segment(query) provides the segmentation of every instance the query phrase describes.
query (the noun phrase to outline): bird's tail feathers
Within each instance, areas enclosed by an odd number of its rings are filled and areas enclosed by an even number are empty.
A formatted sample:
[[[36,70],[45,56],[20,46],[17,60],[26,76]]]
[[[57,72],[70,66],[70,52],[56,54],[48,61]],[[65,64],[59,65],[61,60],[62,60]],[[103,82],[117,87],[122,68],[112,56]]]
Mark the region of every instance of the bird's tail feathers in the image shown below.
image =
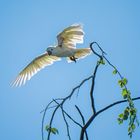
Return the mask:
[[[90,55],[92,51],[91,50],[90,48],[80,48],[82,49],[77,49],[77,51],[74,56],[76,59],[77,60],[84,58],[89,55]],[[67,59],[68,63],[73,62],[68,56]]]

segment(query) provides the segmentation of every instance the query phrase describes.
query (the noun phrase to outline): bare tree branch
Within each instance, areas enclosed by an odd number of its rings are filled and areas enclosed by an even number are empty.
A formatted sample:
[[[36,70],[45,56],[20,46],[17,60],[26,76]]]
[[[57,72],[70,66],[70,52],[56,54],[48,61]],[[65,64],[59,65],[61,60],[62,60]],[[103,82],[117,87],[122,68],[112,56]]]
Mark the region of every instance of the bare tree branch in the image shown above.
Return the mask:
[[[58,105],[60,105],[61,110],[64,121],[66,125],[67,133],[69,140],[71,140],[70,132],[69,129],[69,125],[67,121],[65,116],[65,112],[62,105],[61,105],[56,101],[54,99],[54,102]]]
[[[64,121],[66,125],[67,131],[67,133],[69,140],[71,140],[70,132],[69,129],[69,125],[66,119],[64,111],[62,105],[61,107],[62,113]]]
[[[52,127],[52,123],[57,110],[59,109],[60,105],[58,105],[54,110],[52,114],[51,119],[49,124],[50,130]],[[48,135],[47,140],[50,140],[50,137],[51,131],[48,131]]]
[[[74,88],[73,88],[72,92],[66,97],[64,98],[52,99],[54,100],[50,102],[43,111],[44,111],[42,121],[42,126],[41,130],[42,136],[42,140],[44,140],[44,123],[46,112],[51,104],[54,102],[55,99],[55,101],[58,100],[62,102],[57,106],[56,107],[53,112],[52,115],[49,125],[50,127],[50,129],[53,121],[53,119],[55,114],[59,107],[64,104],[67,100],[71,98],[77,89],[79,89],[82,85],[93,77],[93,75],[92,75],[90,76],[89,77],[84,79],[79,85]],[[51,133],[49,130],[47,140],[50,140],[50,133]]]
[[[82,114],[82,113],[77,105],[75,105],[76,108],[80,115],[82,119],[83,125],[85,125],[85,120],[83,115]]]
[[[125,99],[127,100],[121,100],[113,103],[97,111],[95,105],[94,97],[93,94],[95,86],[95,81],[98,69],[101,64],[104,64],[104,60],[114,69],[116,70],[121,80],[124,78],[118,70],[105,56],[106,53],[104,51],[99,45],[97,42],[93,42],[89,44],[92,51],[99,59],[97,62],[92,75],[86,78],[78,85],[74,88],[72,89],[71,93],[67,96],[63,98],[61,98],[53,99],[46,107],[42,112],[44,112],[43,115],[42,122],[42,126],[41,130],[42,134],[42,140],[46,140],[44,138],[44,123],[46,112],[49,109],[54,109],[52,113],[51,118],[49,123],[49,127],[52,128],[52,124],[54,119],[54,117],[59,108],[60,108],[62,113],[63,119],[66,125],[67,133],[69,140],[71,140],[70,132],[69,128],[69,124],[67,120],[68,117],[73,123],[81,128],[80,136],[80,140],[84,140],[84,133],[85,135],[86,140],[88,140],[88,136],[87,129],[96,117],[103,112],[116,105],[123,103],[128,102],[130,107],[134,108],[134,105],[132,101],[139,100],[140,98],[140,97],[135,98],[131,98],[131,96],[129,96]],[[91,78],[90,96],[91,106],[92,112],[86,123],[84,116],[78,107],[78,106],[75,105],[76,108],[82,120],[82,125],[74,119],[73,120],[72,116],[67,113],[64,109],[64,105],[68,100],[69,98],[69,101],[77,89],[79,93],[79,91],[80,87],[86,82],[90,80]],[[101,51],[101,55],[96,52],[95,51],[92,46],[94,44],[96,44],[100,50]],[[50,140],[51,131],[48,131],[48,135],[47,140]],[[123,85],[127,92],[127,88],[125,84]],[[134,120],[132,121],[135,121],[135,117]],[[55,102],[55,106],[54,104]]]
[[[121,101],[117,101],[111,104],[100,110],[95,113],[97,114],[93,114],[83,128],[80,135],[80,140],[84,140],[83,135],[84,137],[84,132],[89,126],[98,115],[107,110],[110,108],[111,108],[119,104],[127,102],[127,100],[119,100]],[[137,98],[132,98],[133,101],[138,100],[140,100],[140,97],[135,97]]]
[[[96,108],[95,107],[93,94],[95,83],[96,73],[100,64],[100,63],[97,62],[96,66],[93,73],[92,82],[90,93],[91,106],[93,113],[91,116],[92,117],[95,113],[96,115]],[[81,131],[80,140],[83,140],[84,138],[84,133],[86,129],[86,127],[84,127],[88,124],[87,123],[82,127]],[[102,58],[103,57],[100,57],[100,61]],[[89,118],[89,120],[90,120],[90,119]]]
[[[76,108],[80,115],[82,119],[83,125],[85,125],[85,121],[84,117],[82,113],[77,105],[75,105]],[[86,140],[88,140],[88,135],[86,130],[85,129]],[[82,127],[81,126],[81,128],[82,128]]]
[[[94,114],[96,113],[96,110],[94,100],[93,94],[95,85],[95,80],[97,71],[100,64],[97,62],[96,67],[95,67],[92,79],[92,81],[90,93],[91,107]]]
[[[46,113],[46,112],[49,108],[49,106],[55,101],[52,100],[46,107],[43,111],[40,112],[41,114],[43,112],[42,123],[41,128],[42,140],[46,140],[44,138],[44,124]],[[63,100],[59,98],[54,100],[58,101],[56,100]]]

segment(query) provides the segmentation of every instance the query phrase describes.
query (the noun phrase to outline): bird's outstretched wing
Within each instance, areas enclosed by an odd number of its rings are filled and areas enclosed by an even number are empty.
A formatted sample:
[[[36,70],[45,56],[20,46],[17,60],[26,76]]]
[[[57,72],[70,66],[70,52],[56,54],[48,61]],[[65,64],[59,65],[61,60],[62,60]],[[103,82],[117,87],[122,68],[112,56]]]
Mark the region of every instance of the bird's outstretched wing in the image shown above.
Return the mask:
[[[67,47],[74,48],[76,47],[76,43],[83,43],[84,32],[82,27],[83,26],[79,24],[75,24],[73,25],[72,25],[69,27],[65,29],[59,34],[58,34],[57,38],[58,42],[58,45],[61,47]]]
[[[12,84],[12,86],[20,86],[25,84],[28,79],[29,81],[32,76],[33,76],[39,71],[45,67],[49,65],[53,64],[54,61],[56,61],[60,60],[60,58],[55,56],[50,56],[46,53],[43,54],[37,57],[22,70],[19,74],[15,80]]]

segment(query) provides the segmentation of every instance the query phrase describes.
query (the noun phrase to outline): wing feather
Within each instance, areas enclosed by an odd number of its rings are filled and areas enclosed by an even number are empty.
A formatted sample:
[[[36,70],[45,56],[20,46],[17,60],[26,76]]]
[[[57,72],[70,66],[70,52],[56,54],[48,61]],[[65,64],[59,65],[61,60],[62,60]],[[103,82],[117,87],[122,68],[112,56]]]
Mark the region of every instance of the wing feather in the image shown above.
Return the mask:
[[[39,56],[36,58],[23,69],[19,74],[15,80],[12,84],[12,86],[19,86],[24,85],[27,81],[31,79],[32,75],[33,76],[39,71],[45,67],[49,65],[53,64],[53,62],[60,60],[60,58],[55,56],[50,56],[46,53],[44,54],[43,54]]]
[[[82,48],[80,49],[76,49],[77,51],[74,56],[76,59],[77,60],[84,58],[89,55],[90,55],[92,51],[91,50],[90,48]],[[73,62],[69,57],[67,59],[68,63]]]
[[[84,32],[83,29],[82,25],[78,24],[74,24],[76,25],[71,25],[71,26],[65,29],[60,33],[59,33],[57,37],[58,43],[58,45],[62,47],[66,47],[75,48],[77,43],[83,43]]]

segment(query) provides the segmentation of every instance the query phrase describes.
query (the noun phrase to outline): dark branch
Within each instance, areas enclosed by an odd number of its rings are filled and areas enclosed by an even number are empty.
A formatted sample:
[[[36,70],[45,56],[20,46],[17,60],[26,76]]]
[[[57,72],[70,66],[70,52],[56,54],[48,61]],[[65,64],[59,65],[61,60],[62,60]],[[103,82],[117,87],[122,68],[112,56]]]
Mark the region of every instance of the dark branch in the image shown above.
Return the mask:
[[[106,110],[111,107],[115,105],[120,103],[129,101],[128,99],[126,100],[121,101],[117,102],[114,103],[101,110],[97,112],[96,111],[94,103],[93,93],[94,89],[95,81],[96,73],[97,69],[96,68],[98,68],[99,64],[97,61],[97,64],[95,68],[94,73],[92,78],[92,82],[91,91],[93,92],[90,92],[90,96],[92,107],[93,113],[87,122],[83,127],[81,130],[80,139],[81,140],[85,139],[84,138],[84,134],[89,125],[90,125],[96,116],[105,110]],[[110,61],[103,55],[106,54],[102,49],[97,42],[92,42],[91,44],[90,42],[90,47],[93,53],[99,57],[101,62],[102,59],[103,61],[103,57],[107,62],[108,64],[116,70],[117,70],[118,73],[121,79],[123,79],[123,76],[121,74],[114,65],[110,63]],[[94,51],[93,47],[91,46],[94,44],[96,44],[101,51],[102,53],[102,55],[101,55]],[[127,88],[125,84],[124,86],[127,91]]]
[[[117,101],[111,104],[100,110],[96,113],[96,116],[110,108],[116,105],[127,102],[127,100],[119,100],[121,101]],[[140,98],[140,97],[135,97],[137,98],[132,98],[133,101],[139,100]]]
[[[82,125],[73,119],[68,113],[64,111],[64,112],[71,121],[72,121],[81,128],[82,128]]]
[[[44,123],[46,112],[48,108],[53,102],[52,100],[46,107],[42,112],[41,110],[41,114],[44,110],[42,121],[41,133],[42,135],[42,140],[46,140],[44,138]]]
[[[44,124],[46,113],[46,112],[50,107],[50,105],[55,101],[52,100],[46,107],[43,111],[40,112],[41,114],[43,112],[43,115],[41,128],[42,140],[46,140],[44,138]],[[54,100],[58,101],[63,99],[58,98]]]
[[[69,140],[71,140],[70,132],[69,129],[69,125],[67,121],[65,116],[65,112],[62,105],[61,105],[56,101],[54,100],[55,103],[60,106],[63,118],[66,125],[67,133]]]
[[[61,105],[61,109],[64,121],[66,125],[67,131],[67,133],[69,140],[71,140],[70,132],[69,129],[69,125],[66,119],[64,111],[62,106]]]
[[[95,107],[93,93],[95,85],[95,80],[97,71],[100,64],[97,62],[96,66],[93,73],[92,81],[90,93],[90,97],[92,110],[95,115],[96,112],[96,108]]]
[[[93,113],[93,115],[96,114],[96,108],[95,107],[93,93],[95,84],[95,80],[98,68],[99,68],[100,63],[98,61],[97,63],[93,73],[92,80],[92,86],[91,84],[90,94],[91,106]],[[85,125],[86,127],[87,123],[82,127],[81,131],[80,140],[83,140],[84,138],[84,134],[86,130]],[[100,57],[99,55],[101,61],[102,57],[103,56]],[[93,53],[94,53],[94,52],[93,51]]]
[[[86,130],[96,117],[103,112],[109,109],[110,108],[114,107],[116,105],[127,102],[127,100],[120,100],[122,101],[117,101],[111,104],[100,110],[95,113],[97,114],[93,114],[83,128],[81,132],[80,139],[81,140],[83,140],[84,131]],[[135,97],[137,98],[132,98],[133,101],[138,100],[140,99],[140,97]]]
[[[44,122],[47,109],[54,108],[49,124],[49,126],[51,129],[54,118],[54,117],[56,113],[59,108],[61,109],[64,121],[66,125],[67,131],[67,133],[69,140],[71,140],[69,129],[69,125],[67,121],[66,117],[68,118],[75,124],[81,128],[80,140],[84,140],[84,133],[85,135],[87,140],[88,140],[87,128],[89,127],[89,126],[98,115],[105,111],[114,106],[125,102],[129,102],[129,100],[123,100],[115,102],[98,111],[96,111],[93,94],[95,85],[95,80],[98,69],[103,59],[107,61],[106,62],[114,69],[118,71],[117,72],[120,78],[123,79],[123,77],[116,67],[105,57],[105,53],[106,54],[102,49],[97,42],[93,42],[89,44],[92,51],[95,55],[99,57],[99,60],[96,65],[92,75],[84,79],[79,85],[72,89],[71,93],[67,96],[64,98],[53,99],[46,107],[42,112],[44,112],[42,120],[42,126],[41,130],[42,134],[42,140],[44,140],[44,130],[43,132],[44,126]],[[78,107],[79,106],[75,106],[78,112],[79,113],[82,120],[83,125],[82,125],[76,121],[65,111],[63,107],[67,100],[71,98],[77,89],[79,93],[79,91],[80,87],[86,82],[91,79],[92,81],[92,82],[90,90],[90,97],[91,103],[92,113],[90,117],[86,123],[84,117],[82,113]],[[100,50],[101,51],[101,55],[94,51],[93,47],[91,46],[94,44],[96,44]],[[48,131],[48,135],[47,140],[50,140],[50,137],[51,131]],[[140,97],[134,98],[131,99],[131,97],[129,98],[132,100],[139,100],[140,98]],[[125,84],[124,86],[127,91],[127,88]],[[57,105],[53,105],[54,102]]]
[[[77,105],[75,105],[76,108],[82,119],[83,125],[85,125],[85,120],[83,115],[82,114],[82,113]]]
[[[52,124],[56,111],[59,109],[60,105],[58,105],[54,110],[52,114],[51,121],[50,119],[49,127],[52,128]],[[48,135],[47,140],[50,140],[50,137],[51,131],[48,131]]]
[[[83,116],[81,111],[80,111],[79,107],[75,105],[76,108],[80,115],[82,119],[83,125],[85,125],[85,121],[84,116]],[[85,132],[86,140],[88,140],[88,135],[86,129]],[[82,128],[82,127],[81,126],[81,128]]]

